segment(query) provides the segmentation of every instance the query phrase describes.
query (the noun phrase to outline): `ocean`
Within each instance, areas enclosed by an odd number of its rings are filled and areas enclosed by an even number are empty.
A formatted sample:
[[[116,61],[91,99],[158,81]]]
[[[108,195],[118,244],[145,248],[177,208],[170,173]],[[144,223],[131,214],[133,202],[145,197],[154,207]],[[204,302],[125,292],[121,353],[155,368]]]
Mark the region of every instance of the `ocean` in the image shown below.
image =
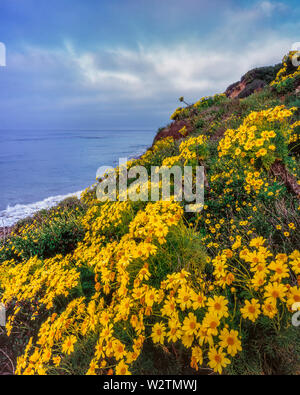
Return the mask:
[[[0,226],[11,226],[19,220],[41,209],[51,207],[68,196],[76,195],[80,196],[81,191],[95,182],[97,169],[101,166],[117,166],[120,157],[132,158],[140,155],[152,144],[155,132],[142,130],[104,130],[74,130],[70,131],[56,130],[0,130]]]

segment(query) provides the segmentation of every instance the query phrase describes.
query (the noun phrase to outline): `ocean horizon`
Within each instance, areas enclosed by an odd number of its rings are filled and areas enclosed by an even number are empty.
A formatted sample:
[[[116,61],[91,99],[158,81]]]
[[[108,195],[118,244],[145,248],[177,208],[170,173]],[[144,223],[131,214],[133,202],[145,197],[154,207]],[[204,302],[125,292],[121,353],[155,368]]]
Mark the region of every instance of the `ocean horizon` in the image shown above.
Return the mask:
[[[155,134],[155,130],[47,130],[33,130],[0,130],[0,227],[11,226],[19,220],[31,215],[42,209],[51,207],[67,197],[75,195],[79,197],[81,192],[95,182],[97,169],[101,166],[117,166],[120,157],[130,158],[140,155],[152,144]]]

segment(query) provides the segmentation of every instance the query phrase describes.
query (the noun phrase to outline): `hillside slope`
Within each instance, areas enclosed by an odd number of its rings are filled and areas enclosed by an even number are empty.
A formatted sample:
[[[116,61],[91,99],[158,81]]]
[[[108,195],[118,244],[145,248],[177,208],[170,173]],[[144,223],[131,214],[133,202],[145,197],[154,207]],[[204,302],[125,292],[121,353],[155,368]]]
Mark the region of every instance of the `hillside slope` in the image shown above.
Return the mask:
[[[199,213],[186,213],[183,209],[184,202],[164,202],[122,201],[101,203],[96,199],[95,185],[85,191],[81,200],[69,199],[53,209],[39,213],[34,217],[17,224],[9,238],[0,244],[0,295],[7,308],[8,318],[5,334],[0,335],[0,373],[35,374],[211,374],[297,374],[300,370],[300,343],[299,328],[292,325],[292,306],[300,301],[299,202],[299,148],[300,117],[299,104],[300,67],[293,67],[291,52],[283,60],[282,65],[264,69],[273,78],[257,85],[258,90],[253,89],[251,73],[223,94],[203,98],[193,105],[177,109],[171,117],[172,123],[158,132],[153,145],[143,156],[128,163],[128,169],[139,164],[150,170],[152,166],[205,166],[206,180],[204,209]]]

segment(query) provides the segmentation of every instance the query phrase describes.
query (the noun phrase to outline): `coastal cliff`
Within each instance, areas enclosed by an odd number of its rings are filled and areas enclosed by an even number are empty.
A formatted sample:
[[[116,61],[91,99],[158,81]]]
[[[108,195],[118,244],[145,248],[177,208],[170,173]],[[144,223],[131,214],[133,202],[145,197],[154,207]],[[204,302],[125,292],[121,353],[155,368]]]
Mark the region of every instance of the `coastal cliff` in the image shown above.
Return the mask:
[[[195,104],[177,108],[171,116],[170,124],[158,131],[151,148],[140,157],[129,162],[127,167],[142,166],[148,170],[153,166],[205,166],[205,197],[203,211],[192,213],[184,211],[185,201],[128,201],[100,202],[96,197],[95,186],[88,188],[79,199],[69,199],[57,206],[18,223],[0,241],[0,295],[7,312],[6,332],[0,335],[0,374],[273,374],[300,374],[300,350],[299,329],[292,324],[292,314],[300,300],[299,203],[300,187],[299,146],[300,124],[299,98],[300,66],[293,66],[292,59],[295,53],[288,53],[279,65],[251,70],[223,93],[199,99]]]

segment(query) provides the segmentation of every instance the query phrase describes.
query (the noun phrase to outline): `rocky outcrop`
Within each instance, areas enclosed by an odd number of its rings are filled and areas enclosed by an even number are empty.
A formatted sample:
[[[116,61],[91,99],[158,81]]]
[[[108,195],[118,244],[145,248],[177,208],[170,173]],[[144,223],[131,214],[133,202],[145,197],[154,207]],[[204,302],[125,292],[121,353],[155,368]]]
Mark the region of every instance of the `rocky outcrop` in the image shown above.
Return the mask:
[[[179,121],[175,121],[168,126],[158,132],[155,138],[153,143],[155,143],[158,141],[167,137],[173,137],[174,140],[182,138],[190,134],[193,129],[191,124],[189,120],[177,120]],[[185,135],[184,135],[180,132],[183,127],[186,127],[186,131]]]
[[[285,166],[281,161],[277,160],[272,164],[272,165],[270,170],[275,177],[281,179],[281,180],[286,186],[288,190],[296,195],[300,198],[300,186],[297,181],[296,177],[295,177],[289,173]]]
[[[0,227],[0,239],[6,239],[8,237],[12,230],[12,227]]]
[[[226,89],[225,93],[227,97],[232,98],[244,98],[261,89],[266,85],[273,81],[277,73],[281,67],[281,63],[274,66],[257,68],[251,70],[242,76],[241,80],[232,84]]]

